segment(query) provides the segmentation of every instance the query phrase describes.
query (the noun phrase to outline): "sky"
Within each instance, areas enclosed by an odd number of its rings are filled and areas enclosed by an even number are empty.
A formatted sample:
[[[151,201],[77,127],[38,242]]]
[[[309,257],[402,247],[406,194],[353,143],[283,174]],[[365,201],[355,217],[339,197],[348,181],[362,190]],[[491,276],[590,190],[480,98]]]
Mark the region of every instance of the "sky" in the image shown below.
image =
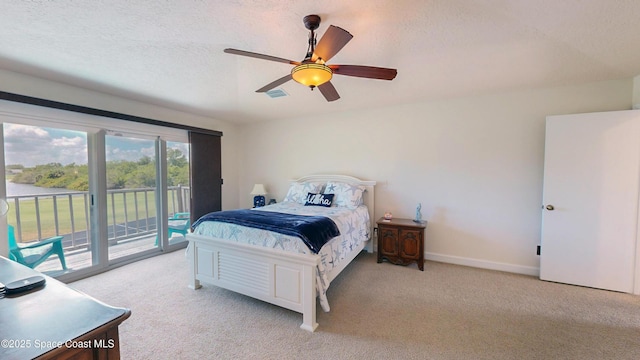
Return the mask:
[[[86,164],[88,158],[86,133],[82,132],[41,127],[4,123],[5,165],[12,165],[22,164],[26,167],[51,163],[59,163],[63,165],[74,163],[79,165]],[[106,143],[107,161],[119,160],[136,161],[145,156],[154,157],[154,141],[146,139],[134,139],[126,137],[107,136]],[[167,147],[177,147],[188,155],[188,144],[181,144],[168,142]]]

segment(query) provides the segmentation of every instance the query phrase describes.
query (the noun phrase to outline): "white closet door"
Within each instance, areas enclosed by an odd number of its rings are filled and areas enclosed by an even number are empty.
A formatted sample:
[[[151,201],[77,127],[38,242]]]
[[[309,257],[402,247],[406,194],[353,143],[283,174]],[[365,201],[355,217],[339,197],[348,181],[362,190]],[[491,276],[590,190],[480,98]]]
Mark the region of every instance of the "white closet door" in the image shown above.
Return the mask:
[[[545,151],[542,230],[540,265],[540,279],[624,292],[633,292],[637,235],[640,162],[640,111],[619,111],[614,112],[556,116],[547,117]]]

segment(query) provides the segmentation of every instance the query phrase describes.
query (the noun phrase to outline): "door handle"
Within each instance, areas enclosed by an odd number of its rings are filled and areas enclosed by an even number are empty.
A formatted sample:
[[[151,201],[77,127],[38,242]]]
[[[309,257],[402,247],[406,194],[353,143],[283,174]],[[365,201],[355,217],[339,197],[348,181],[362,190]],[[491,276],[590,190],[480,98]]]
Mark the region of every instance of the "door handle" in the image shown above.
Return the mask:
[[[553,211],[554,210],[554,206],[552,205],[547,205],[546,204],[545,209],[549,211]]]

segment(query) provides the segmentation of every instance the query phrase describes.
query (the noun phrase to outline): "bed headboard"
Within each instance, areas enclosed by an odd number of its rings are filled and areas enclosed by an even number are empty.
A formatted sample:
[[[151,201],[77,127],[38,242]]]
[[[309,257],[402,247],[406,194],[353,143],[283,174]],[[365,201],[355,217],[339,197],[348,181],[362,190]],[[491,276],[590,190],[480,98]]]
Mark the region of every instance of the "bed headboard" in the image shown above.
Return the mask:
[[[373,236],[376,220],[374,217],[374,207],[375,189],[376,181],[367,181],[346,175],[339,175],[323,174],[321,175],[308,175],[292,181],[301,183],[306,182],[319,182],[336,181],[360,185],[365,187],[365,191],[363,194],[363,200],[365,205],[367,205],[371,222],[370,234]]]

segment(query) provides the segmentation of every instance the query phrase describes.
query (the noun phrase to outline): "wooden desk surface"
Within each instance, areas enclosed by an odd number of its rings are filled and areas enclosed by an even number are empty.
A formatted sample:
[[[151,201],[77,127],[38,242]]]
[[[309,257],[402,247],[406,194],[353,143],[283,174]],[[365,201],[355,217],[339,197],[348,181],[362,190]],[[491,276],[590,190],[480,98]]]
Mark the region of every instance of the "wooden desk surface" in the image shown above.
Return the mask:
[[[83,346],[96,347],[102,346],[107,347],[119,346],[118,339],[104,342],[82,341],[83,337],[106,325],[115,327],[130,316],[130,310],[109,306],[78,291],[48,276],[44,276],[47,282],[44,287],[20,294],[6,296],[0,299],[0,359],[30,359],[45,355],[43,358],[53,358],[67,350]],[[43,274],[0,256],[0,282],[6,284],[22,278]]]

